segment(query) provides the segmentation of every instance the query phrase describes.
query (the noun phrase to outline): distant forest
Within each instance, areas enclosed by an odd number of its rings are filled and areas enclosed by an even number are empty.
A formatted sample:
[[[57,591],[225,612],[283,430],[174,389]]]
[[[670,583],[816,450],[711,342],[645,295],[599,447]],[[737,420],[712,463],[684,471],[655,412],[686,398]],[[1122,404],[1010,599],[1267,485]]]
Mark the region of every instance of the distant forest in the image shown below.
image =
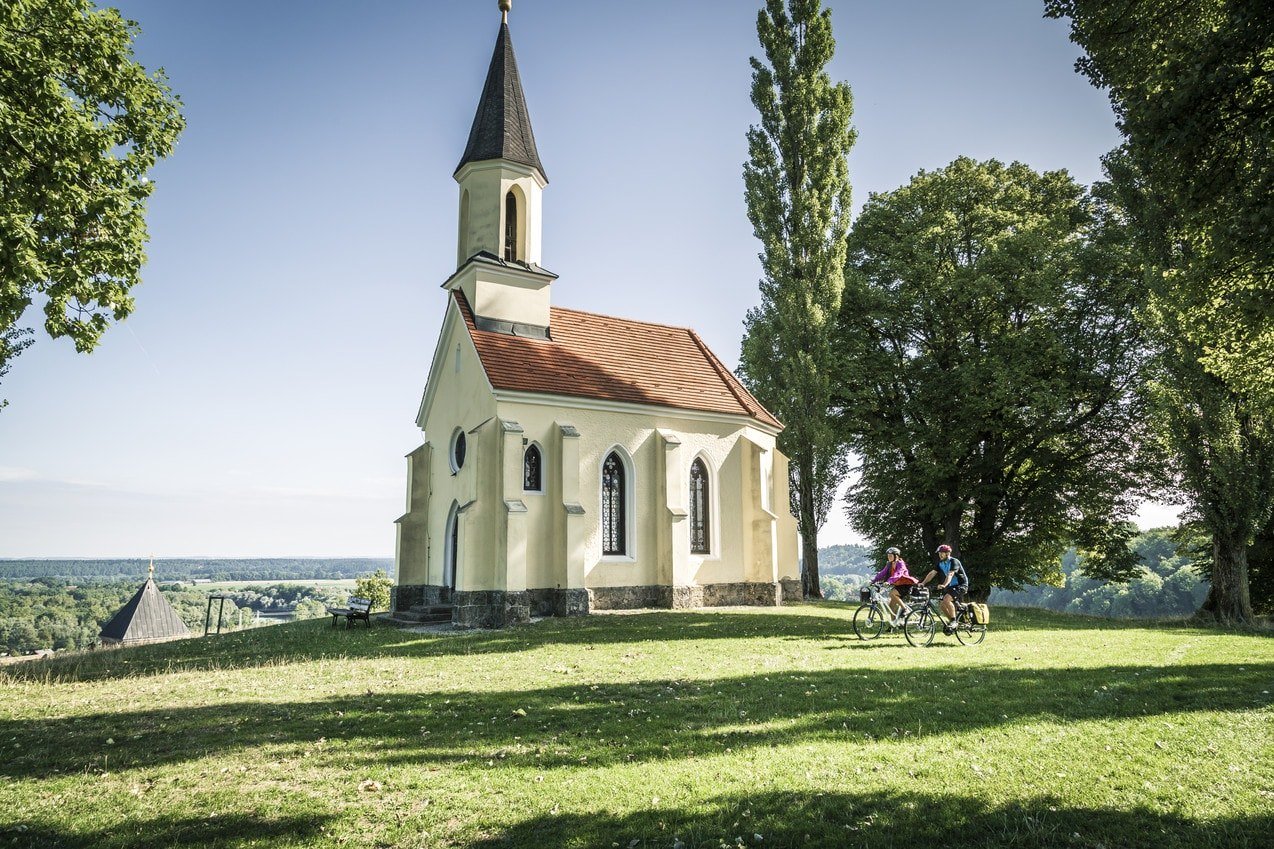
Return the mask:
[[[300,558],[216,559],[182,558],[155,560],[155,577],[160,581],[200,579],[214,581],[349,579],[372,573],[379,569],[392,573],[393,563],[392,558]],[[149,564],[148,559],[31,559],[0,559],[0,579],[47,578],[79,579],[94,578],[146,578]]]
[[[1178,533],[1170,529],[1154,529],[1139,534],[1132,544],[1141,564],[1138,575],[1125,583],[1116,583],[1090,578],[1083,573],[1083,555],[1072,548],[1062,556],[1055,584],[1041,584],[1015,592],[997,588],[992,591],[988,603],[996,605],[1041,607],[1057,611],[1109,617],[1182,617],[1192,615],[1198,608],[1208,591],[1206,558],[1197,550],[1201,540],[1178,543]],[[823,595],[829,600],[857,602],[860,588],[868,582],[881,565],[871,559],[869,547],[855,545],[841,545],[819,550]],[[1253,592],[1254,601],[1263,598],[1262,594]]]
[[[138,590],[141,581],[108,581],[98,578],[75,584],[61,578],[41,578],[0,581],[0,654],[21,655],[44,649],[61,650],[86,649],[98,643],[101,629]],[[235,589],[218,588],[216,592],[229,598],[224,604],[214,602],[212,628],[217,628],[216,614],[221,613],[221,631],[256,626],[258,614],[289,614],[300,620],[325,615],[325,605],[343,602],[346,594],[343,590],[299,584],[284,584]],[[192,634],[202,634],[208,610],[209,591],[185,586],[160,586],[164,597],[173,607]]]

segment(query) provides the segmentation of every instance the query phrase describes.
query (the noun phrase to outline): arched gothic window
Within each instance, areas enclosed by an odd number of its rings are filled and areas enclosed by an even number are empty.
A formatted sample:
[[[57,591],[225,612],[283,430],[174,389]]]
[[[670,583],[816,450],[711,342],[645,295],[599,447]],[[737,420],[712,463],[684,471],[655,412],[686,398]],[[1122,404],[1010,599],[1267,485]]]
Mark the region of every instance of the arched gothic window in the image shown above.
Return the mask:
[[[603,555],[626,555],[626,507],[625,470],[622,460],[616,452],[612,452],[606,459],[602,467],[601,488],[601,502],[603,549]]]
[[[696,458],[691,466],[689,481],[690,488],[689,509],[691,544],[691,552],[695,554],[710,554],[709,499],[709,479],[706,466],[701,458]]]
[[[539,447],[532,443],[524,453],[524,491],[537,492],[542,491],[542,457]]]
[[[518,213],[516,195],[510,190],[506,195],[505,202],[505,224],[504,257],[505,261],[514,261],[520,259],[517,255]]]

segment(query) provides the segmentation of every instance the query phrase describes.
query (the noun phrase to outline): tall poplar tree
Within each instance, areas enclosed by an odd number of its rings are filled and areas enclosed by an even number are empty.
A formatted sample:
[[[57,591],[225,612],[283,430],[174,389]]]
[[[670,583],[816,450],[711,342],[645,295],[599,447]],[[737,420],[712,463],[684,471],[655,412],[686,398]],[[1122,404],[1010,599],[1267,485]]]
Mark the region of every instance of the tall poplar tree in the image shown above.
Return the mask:
[[[749,389],[786,424],[778,443],[789,459],[791,500],[802,539],[802,584],[805,597],[821,597],[816,539],[847,470],[846,450],[829,418],[834,330],[844,284],[845,238],[849,224],[851,195],[846,158],[857,134],[851,127],[852,97],[847,83],[833,84],[825,69],[835,50],[830,14],[818,0],[769,0],[758,15],[757,32],[767,63],[754,58],[751,97],[761,121],[748,130],[749,160],[744,167],[745,197],[754,232],[762,244],[761,304],[746,315],[740,372]]]

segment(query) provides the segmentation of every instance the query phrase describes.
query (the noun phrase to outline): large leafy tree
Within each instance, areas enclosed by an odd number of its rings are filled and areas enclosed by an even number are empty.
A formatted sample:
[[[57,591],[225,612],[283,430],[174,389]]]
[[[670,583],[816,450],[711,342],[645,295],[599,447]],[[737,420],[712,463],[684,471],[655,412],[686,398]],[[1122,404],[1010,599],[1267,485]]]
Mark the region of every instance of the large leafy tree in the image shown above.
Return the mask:
[[[1116,151],[1105,159],[1110,182],[1103,189],[1119,197],[1120,204],[1131,212],[1130,236],[1143,259],[1150,298],[1138,315],[1156,350],[1151,380],[1147,385],[1154,435],[1162,447],[1168,479],[1187,503],[1194,526],[1206,532],[1211,544],[1202,560],[1212,585],[1200,612],[1224,623],[1245,624],[1253,619],[1249,574],[1249,552],[1254,550],[1263,568],[1263,551],[1254,540],[1274,510],[1274,404],[1263,389],[1244,380],[1227,380],[1210,367],[1205,346],[1189,330],[1194,317],[1182,307],[1173,276],[1164,272],[1192,252],[1190,242],[1181,229],[1179,210],[1171,199],[1159,194],[1127,151]]]
[[[1198,349],[1174,324],[1175,315],[1151,313],[1162,323],[1163,348],[1158,359],[1159,376],[1151,385],[1156,430],[1172,457],[1171,469],[1194,515],[1211,536],[1210,590],[1200,612],[1226,624],[1250,624],[1254,618],[1249,585],[1249,550],[1269,517],[1274,500],[1274,413],[1203,367]]]
[[[1177,315],[1176,324],[1196,347],[1206,369],[1222,378],[1239,393],[1274,405],[1274,202],[1274,32],[1274,18],[1267,0],[1045,0],[1046,15],[1070,19],[1072,40],[1087,52],[1076,67],[1096,85],[1107,89],[1125,140],[1121,154],[1149,194],[1172,211],[1170,223],[1178,249],[1170,262],[1161,266],[1155,298]]]
[[[817,538],[847,468],[844,448],[828,417],[831,388],[832,339],[843,286],[844,239],[849,223],[851,197],[846,158],[857,135],[851,127],[852,99],[848,84],[833,84],[825,69],[835,50],[830,14],[818,0],[769,0],[758,15],[757,32],[767,63],[754,58],[751,97],[761,121],[748,130],[749,161],[744,166],[745,196],[750,220],[762,245],[761,305],[747,314],[740,370],[746,384],[786,425],[778,444],[790,460],[790,492],[802,539],[802,585],[806,597],[820,597]]]
[[[89,0],[8,0],[0,5],[0,375],[22,347],[15,324],[38,297],[42,301],[45,328],[52,337],[69,337],[79,352],[92,351],[110,322],[127,317],[134,305],[129,290],[138,283],[146,239],[145,202],[154,188],[147,175],[158,159],[169,155],[183,126],[179,99],[170,92],[162,71],[150,74],[134,60],[131,44],[138,27],[111,9],[96,9]]]
[[[1132,309],[1139,299],[1140,275],[1127,249],[1120,216],[1062,172],[1037,173],[1024,165],[959,159],[939,171],[918,173],[907,186],[869,198],[848,239],[849,257],[839,334],[838,415],[844,434],[862,458],[861,477],[851,490],[849,513],[854,526],[879,545],[898,544],[913,561],[925,562],[942,541],[952,545],[972,572],[974,594],[985,597],[992,585],[1013,588],[1057,577],[1058,558],[1072,541],[1085,551],[1086,571],[1108,577],[1128,576],[1136,564],[1126,545],[1134,532],[1126,521],[1134,507],[1129,489],[1143,476],[1139,448],[1144,417],[1136,391],[1145,352]]]

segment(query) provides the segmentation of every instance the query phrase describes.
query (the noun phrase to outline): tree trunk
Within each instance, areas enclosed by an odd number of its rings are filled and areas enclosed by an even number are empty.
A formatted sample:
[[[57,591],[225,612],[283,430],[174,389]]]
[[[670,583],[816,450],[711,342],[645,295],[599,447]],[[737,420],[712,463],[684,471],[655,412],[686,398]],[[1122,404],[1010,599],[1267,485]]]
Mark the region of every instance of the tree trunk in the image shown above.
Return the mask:
[[[818,528],[813,487],[813,458],[803,457],[799,462],[799,510],[798,525],[802,540],[802,563],[801,574],[803,598],[823,598],[819,576],[817,540]]]
[[[803,596],[807,598],[822,598],[819,574],[817,541],[816,536],[802,536],[802,569],[801,573]]]
[[[1213,534],[1213,563],[1209,593],[1198,613],[1214,618],[1221,625],[1252,625],[1254,620],[1250,598],[1248,580],[1247,547],[1245,541],[1234,534]]]
[[[923,566],[918,562],[914,564],[913,573],[918,579],[922,579],[933,567],[937,557],[933,554],[941,540],[937,525],[931,522],[921,521],[921,539],[925,549],[925,559]],[[916,575],[917,571],[923,574]]]

